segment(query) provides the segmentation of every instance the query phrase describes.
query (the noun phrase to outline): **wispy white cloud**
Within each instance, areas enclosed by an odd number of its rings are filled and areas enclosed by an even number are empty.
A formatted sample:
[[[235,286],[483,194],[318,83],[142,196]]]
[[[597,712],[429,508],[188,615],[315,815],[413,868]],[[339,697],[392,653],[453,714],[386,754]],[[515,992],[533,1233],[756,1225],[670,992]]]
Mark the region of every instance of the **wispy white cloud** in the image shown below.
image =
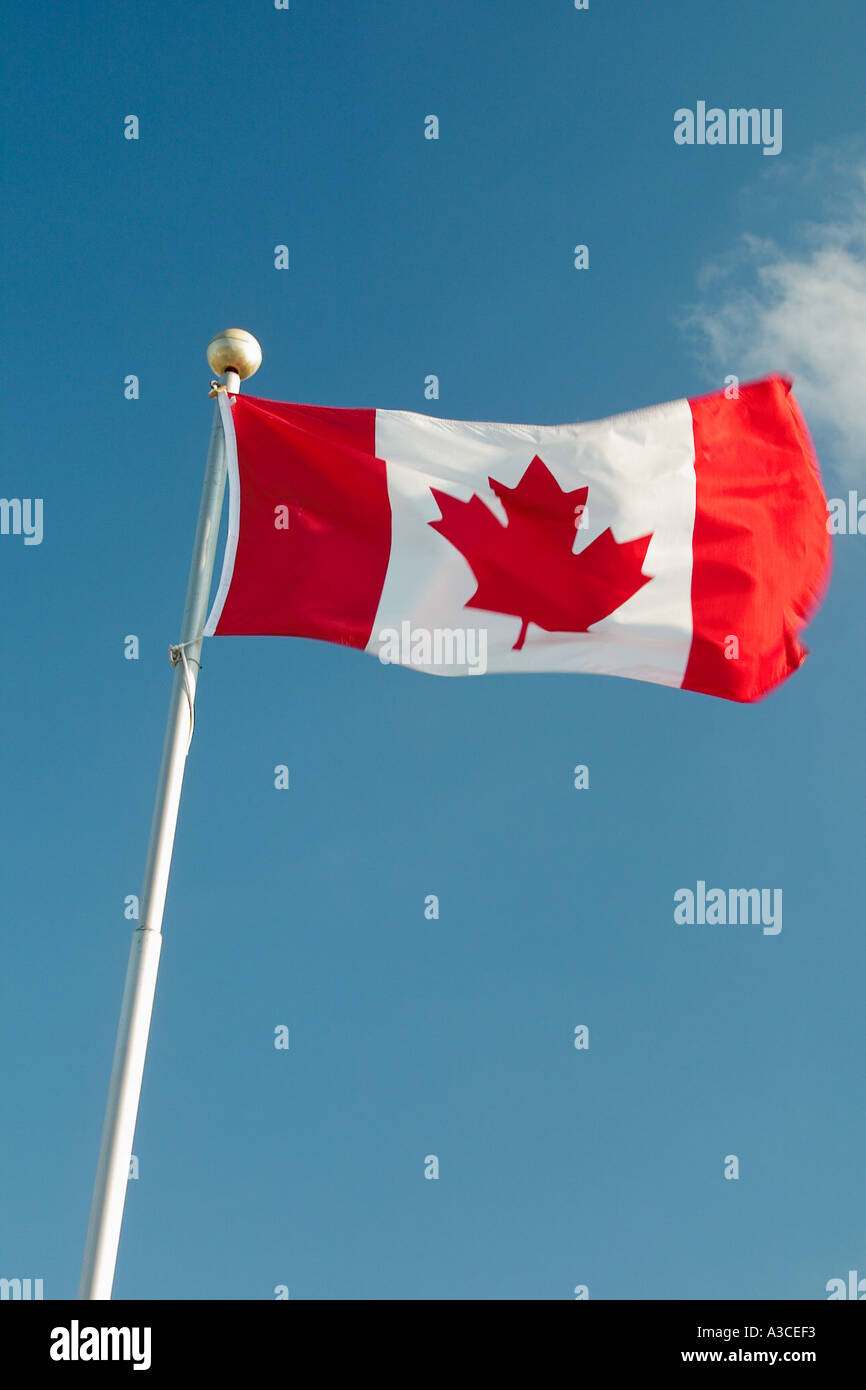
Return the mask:
[[[732,252],[704,268],[699,280],[700,299],[688,315],[687,324],[701,339],[705,354],[725,373],[735,373],[743,380],[773,371],[789,372],[795,379],[794,390],[818,442],[825,469],[850,479],[866,480],[866,158],[860,153],[856,160],[816,158],[809,167],[788,173],[798,184],[803,197],[814,198],[819,185],[818,219],[793,225],[784,242],[746,233]]]

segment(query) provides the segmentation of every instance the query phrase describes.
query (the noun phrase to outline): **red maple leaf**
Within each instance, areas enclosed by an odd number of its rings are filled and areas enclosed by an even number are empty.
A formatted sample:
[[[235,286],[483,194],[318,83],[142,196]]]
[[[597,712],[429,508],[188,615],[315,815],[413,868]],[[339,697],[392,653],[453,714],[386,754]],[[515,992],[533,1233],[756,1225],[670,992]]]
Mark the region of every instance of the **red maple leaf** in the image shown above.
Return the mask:
[[[609,527],[577,555],[572,553],[576,526],[587,500],[587,486],[567,493],[561,489],[540,457],[535,455],[516,487],[510,488],[490,477],[490,488],[502,502],[509,520],[504,526],[477,494],[467,502],[432,488],[442,519],[428,523],[465,556],[479,587],[464,606],[517,616],[522,624],[513,651],[522,649],[530,621],[548,632],[583,632],[618,608],[650,580],[641,570],[652,534],[628,542],[616,543]]]

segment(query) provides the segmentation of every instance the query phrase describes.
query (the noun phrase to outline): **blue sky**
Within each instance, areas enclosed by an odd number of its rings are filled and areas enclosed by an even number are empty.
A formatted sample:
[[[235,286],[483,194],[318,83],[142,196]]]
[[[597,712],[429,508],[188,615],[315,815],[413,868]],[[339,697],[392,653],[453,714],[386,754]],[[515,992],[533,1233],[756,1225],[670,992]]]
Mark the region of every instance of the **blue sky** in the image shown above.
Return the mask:
[[[44,498],[43,544],[0,535],[2,1044],[0,1276],[43,1278],[46,1298],[75,1295],[130,933],[123,898],[139,891],[170,683],[166,646],[177,638],[212,407],[205,344],[229,323],[250,329],[265,349],[253,393],[278,399],[543,423],[589,419],[794,366],[831,497],[866,487],[861,457],[864,251],[856,230],[864,164],[863,7],[850,3],[611,4],[501,0],[362,6],[295,0],[285,13],[262,1],[225,12],[203,3],[88,9],[28,6],[7,17],[5,261],[6,387],[0,496]],[[754,708],[604,677],[433,680],[348,650],[288,639],[211,639],[206,645],[166,918],[161,970],[115,1289],[116,1297],[269,1299],[284,1284],[294,1299],[567,1299],[584,1283],[593,1298],[822,1298],[827,1280],[866,1268],[862,1085],[863,535],[836,537],[832,588],[806,639],[813,655],[787,685]],[[783,108],[783,152],[675,145],[674,110],[698,103]],[[673,893],[698,882],[783,889],[784,930],[676,926]],[[273,789],[275,764],[290,766],[291,791]],[[573,790],[574,764],[590,766],[590,790]],[[274,270],[273,246],[290,246],[291,270]],[[140,637],[140,661],[123,660],[125,635]],[[590,270],[573,269],[576,243],[590,246]],[[440,376],[440,401],[424,401],[427,374]],[[140,116],[140,140],[123,139],[127,114]],[[123,399],[127,374],[140,376],[140,400]],[[590,1026],[589,1051],[572,1047],[577,1024]],[[428,113],[440,117],[440,140],[423,139]],[[424,1180],[426,1155],[439,1156],[439,1181]],[[424,920],[429,893],[440,896],[440,920]],[[278,1024],[290,1028],[290,1050],[273,1049]],[[722,1177],[727,1154],[739,1156],[739,1180]]]

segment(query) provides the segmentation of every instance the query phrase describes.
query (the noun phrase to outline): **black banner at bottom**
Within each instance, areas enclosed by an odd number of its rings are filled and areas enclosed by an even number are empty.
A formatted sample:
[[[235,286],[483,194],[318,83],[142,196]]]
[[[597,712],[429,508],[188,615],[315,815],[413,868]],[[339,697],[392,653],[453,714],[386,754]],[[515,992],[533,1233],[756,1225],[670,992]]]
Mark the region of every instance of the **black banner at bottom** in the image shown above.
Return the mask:
[[[546,1363],[550,1352],[562,1349],[573,1369],[666,1371],[676,1366],[724,1365],[810,1366],[824,1374],[860,1364],[866,1326],[865,1312],[838,1302],[687,1302],[577,1301],[543,1316],[544,1343],[537,1342],[539,1312],[518,1314],[511,1303],[507,1324],[497,1326],[496,1303],[402,1302],[399,1325],[390,1312],[380,1326],[375,1302],[322,1304],[299,1301],[277,1302],[217,1301],[80,1303],[72,1301],[4,1302],[0,1307],[3,1360],[25,1374],[98,1377],[100,1372],[152,1374],[189,1370],[224,1375],[264,1367],[309,1373],[312,1353],[316,1374],[333,1372],[344,1361],[355,1367],[364,1362],[411,1377],[454,1372],[456,1354],[464,1367],[473,1350],[488,1374],[501,1361],[512,1375],[521,1371],[516,1359],[524,1354]],[[460,1337],[458,1352],[448,1333]]]

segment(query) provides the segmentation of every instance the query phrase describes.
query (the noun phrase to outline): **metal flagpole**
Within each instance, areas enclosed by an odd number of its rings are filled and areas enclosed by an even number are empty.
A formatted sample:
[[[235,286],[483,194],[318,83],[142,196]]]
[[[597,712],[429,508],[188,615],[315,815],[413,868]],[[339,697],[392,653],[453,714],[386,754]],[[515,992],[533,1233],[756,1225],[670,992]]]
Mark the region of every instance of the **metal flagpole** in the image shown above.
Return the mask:
[[[226,478],[225,444],[217,398],[209,448],[179,644],[170,651],[175,670],[140,904],[140,922],[133,934],[120,1015],[78,1295],[81,1300],[107,1300],[111,1298],[162,940],[161,929],[186,759],[192,735],[196,677],[210,591]],[[229,329],[212,340],[206,353],[212,370],[225,378],[218,390],[237,395],[241,383],[258,369],[262,357],[259,342],[243,330]]]

